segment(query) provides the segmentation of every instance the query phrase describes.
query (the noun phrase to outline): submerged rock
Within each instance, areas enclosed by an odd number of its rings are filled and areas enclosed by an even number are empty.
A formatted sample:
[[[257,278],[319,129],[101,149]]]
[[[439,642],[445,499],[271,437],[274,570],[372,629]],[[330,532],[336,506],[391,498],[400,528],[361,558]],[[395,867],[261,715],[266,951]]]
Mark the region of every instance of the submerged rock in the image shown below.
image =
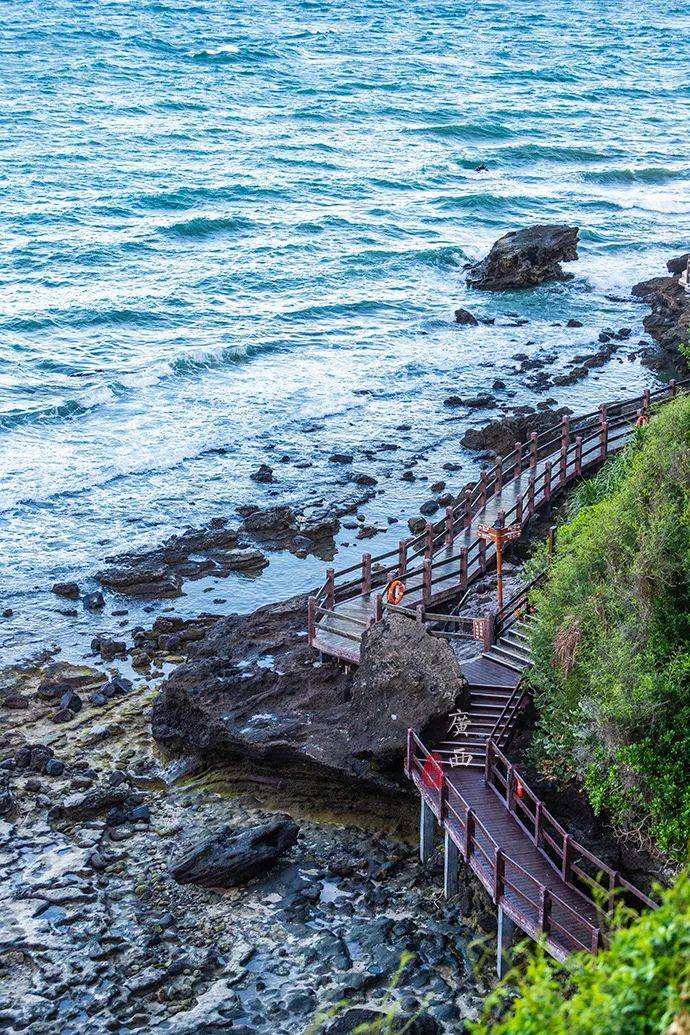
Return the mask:
[[[209,887],[232,887],[246,882],[268,871],[285,852],[295,844],[300,828],[288,817],[277,817],[268,823],[254,826],[238,832],[227,826],[194,846],[179,860],[171,866],[171,874],[179,884],[193,883]]]
[[[461,325],[474,326],[478,326],[478,320],[467,309],[460,308],[455,311],[455,322]]]
[[[423,626],[400,616],[388,617],[365,634],[362,665],[350,676],[334,663],[317,664],[304,636],[306,598],[301,597],[259,609],[250,616],[218,619],[204,638],[190,648],[189,660],[167,679],[153,707],[152,726],[155,739],[168,750],[194,754],[208,761],[248,760],[253,773],[269,783],[300,779],[311,793],[324,793],[326,787],[355,782],[373,789],[399,790],[408,727],[423,731],[453,710],[464,685],[455,655],[446,642],[430,636]]]
[[[181,534],[171,536],[158,547],[147,551],[134,552],[106,558],[111,566],[96,573],[101,583],[124,594],[141,597],[171,597],[181,595],[183,579],[196,579],[208,576],[223,577],[233,571],[257,571],[267,565],[268,561],[261,551],[242,541],[238,529],[227,527],[224,519],[216,519],[208,526],[198,529],[189,529]]]
[[[571,279],[573,275],[562,270],[561,262],[577,261],[578,227],[565,225],[539,225],[506,234],[495,243],[487,257],[469,268],[466,280],[471,287],[482,290],[502,290],[532,287],[548,281]]]

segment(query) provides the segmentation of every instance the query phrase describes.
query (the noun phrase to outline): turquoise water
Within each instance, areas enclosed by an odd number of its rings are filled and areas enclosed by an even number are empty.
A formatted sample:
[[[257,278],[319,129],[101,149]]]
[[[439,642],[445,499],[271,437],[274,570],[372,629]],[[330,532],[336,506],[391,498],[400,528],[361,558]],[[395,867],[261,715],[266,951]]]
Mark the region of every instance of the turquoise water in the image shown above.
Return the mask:
[[[395,458],[377,466],[384,492],[365,511],[371,520],[413,512],[429,491],[398,481],[402,460],[419,454],[431,482],[449,457],[463,464],[459,484],[477,468],[456,443],[471,414],[449,423],[444,396],[485,390],[499,374],[521,402],[537,402],[509,358],[516,352],[556,352],[558,369],[593,342],[602,326],[631,325],[640,338],[642,310],[625,300],[634,281],[658,271],[690,238],[687,78],[690,50],[686,4],[576,1],[441,2],[95,2],[2,3],[0,393],[0,536],[3,606],[15,609],[3,627],[5,650],[22,652],[47,639],[73,643],[89,620],[60,615],[47,589],[58,578],[88,579],[109,552],[156,543],[166,535],[254,500],[331,498],[339,474],[326,460],[332,451],[386,441],[402,419],[412,425]],[[509,228],[558,219],[583,227],[576,280],[525,294],[469,296],[461,269]],[[227,579],[222,610],[243,609],[310,585],[322,574],[322,562],[276,557],[260,580]],[[577,410],[651,382],[650,374],[626,359],[556,396]],[[289,457],[274,488],[258,489],[247,476],[274,447]],[[496,319],[496,325],[458,329],[451,320],[457,304]],[[195,611],[209,586],[197,584],[175,609]],[[572,316],[584,322],[580,331],[554,327]],[[382,547],[401,531],[394,528],[367,545]],[[515,329],[513,312],[531,321]]]

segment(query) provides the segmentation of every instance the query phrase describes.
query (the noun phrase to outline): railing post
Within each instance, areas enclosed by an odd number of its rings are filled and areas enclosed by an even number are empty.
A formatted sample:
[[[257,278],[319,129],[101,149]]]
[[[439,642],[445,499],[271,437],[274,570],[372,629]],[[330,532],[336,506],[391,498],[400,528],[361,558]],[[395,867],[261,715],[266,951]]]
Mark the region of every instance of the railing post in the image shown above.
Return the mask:
[[[608,449],[608,422],[604,421],[601,426],[600,433],[600,457],[602,461],[606,458]]]
[[[474,835],[474,814],[473,809],[469,808],[466,815],[465,826],[465,832],[464,855],[465,859],[469,860],[471,852],[473,835]]]
[[[333,568],[328,568],[326,572],[326,596],[325,601],[327,609],[333,610],[335,603],[335,574]]]
[[[489,739],[486,746],[485,755],[485,771],[484,776],[486,785],[491,783],[491,770],[493,750],[493,742]]]
[[[600,426],[607,422],[607,404],[603,403],[605,404],[600,404],[599,410],[600,418]]]
[[[494,894],[494,901],[497,905],[503,896],[504,889],[505,862],[502,850],[497,846],[495,850]]]
[[[411,776],[413,765],[414,739],[412,728],[408,728],[407,735],[407,747],[405,769],[405,774],[409,779]]]
[[[538,800],[535,807],[535,820],[534,843],[538,848],[541,829],[541,816],[543,807],[542,802]]]
[[[459,585],[460,590],[463,591],[467,588],[468,580],[468,558],[467,560],[468,551],[466,547],[461,548],[459,556],[460,560]]]
[[[447,815],[447,806],[448,788],[445,774],[442,770],[441,775],[440,797],[439,806],[439,823],[443,828]]]
[[[362,556],[362,568],[361,591],[361,595],[367,595],[371,590],[371,581],[372,577],[371,566],[371,554],[365,552]]]
[[[535,509],[535,478],[534,474],[530,474],[528,486],[528,518],[530,518],[534,515]]]
[[[494,642],[495,626],[495,616],[490,613],[485,616],[483,620],[483,642],[484,650],[487,652]]]
[[[570,835],[566,833],[564,836],[562,865],[561,870],[561,875],[564,882],[567,883],[568,879],[568,874],[570,862]]]
[[[518,524],[522,524],[523,510],[523,503],[522,494],[518,494],[516,499],[515,510],[515,522]]]
[[[486,550],[486,542],[484,539],[480,539],[478,549],[479,563],[482,573],[486,572],[487,567]]]
[[[383,620],[383,595],[379,593],[375,597],[375,620],[377,623]]]
[[[455,535],[454,508],[451,506],[447,506],[445,513],[445,544],[450,547],[453,544]]]
[[[669,384],[669,398],[672,399],[676,397],[677,387],[677,383],[675,379],[670,379]]]
[[[506,805],[509,812],[513,810],[513,792],[514,772],[514,768],[512,764],[509,764],[507,769],[506,782]]]
[[[522,443],[515,441],[515,454],[516,458],[514,474],[515,477],[520,477],[522,473]]]
[[[598,953],[600,941],[600,929],[597,927],[592,927],[591,938],[591,951],[593,955],[597,955]]]
[[[495,463],[495,484],[494,493],[496,494],[502,492],[503,482],[503,474],[502,459],[498,457]]]
[[[551,461],[546,461],[544,469],[544,499],[547,505],[550,503],[551,495],[552,465]]]
[[[315,618],[316,606],[316,596],[309,596],[308,601],[308,642],[309,646],[313,646],[316,633],[316,622]]]
[[[422,587],[423,605],[428,605],[431,599],[432,577],[432,561],[430,557],[425,557],[423,560]]]
[[[434,532],[432,523],[427,521],[425,527],[425,546],[424,551],[425,557],[430,558],[433,552],[433,544]]]
[[[561,445],[560,468],[560,483],[563,487],[567,480],[568,450],[569,452],[569,423],[566,425],[567,416],[564,416],[564,430]]]
[[[530,463],[530,467],[532,470],[536,467],[537,461],[537,455],[538,447],[537,442],[538,436],[536,432],[531,432],[529,438]]]
[[[582,461],[583,441],[582,436],[577,436],[575,442],[576,447],[575,454],[575,476],[581,476],[582,472]]]
[[[488,477],[486,468],[482,468],[480,472],[480,480],[479,478],[480,487],[479,508],[481,512],[485,509],[487,501],[487,491]]]
[[[417,603],[415,611],[415,619],[418,624],[422,624],[424,620],[424,607],[423,603]]]
[[[472,508],[471,503],[472,491],[466,488],[464,496],[464,526],[466,530],[469,530],[471,526],[471,512]]]
[[[551,895],[548,888],[542,884],[540,895],[541,903],[541,911],[540,925],[542,933],[548,935],[550,931],[551,899]]]
[[[650,391],[647,387],[643,393],[643,409],[646,416],[648,417],[650,412]]]
[[[618,884],[619,875],[618,871],[611,871],[609,877],[609,889],[608,912],[612,913],[615,907],[615,891]]]
[[[547,559],[549,563],[552,559],[555,553],[556,535],[557,530],[555,525],[551,525],[548,530],[547,537]]]
[[[405,576],[407,569],[407,555],[408,541],[405,539],[399,541],[398,554],[398,577],[401,578]]]

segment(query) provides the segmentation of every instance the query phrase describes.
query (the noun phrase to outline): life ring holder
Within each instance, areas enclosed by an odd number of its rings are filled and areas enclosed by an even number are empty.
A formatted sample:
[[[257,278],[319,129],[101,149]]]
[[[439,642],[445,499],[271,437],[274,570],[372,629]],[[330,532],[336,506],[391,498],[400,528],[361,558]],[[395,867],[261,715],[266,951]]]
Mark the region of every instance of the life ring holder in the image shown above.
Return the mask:
[[[388,603],[397,606],[402,602],[405,594],[405,585],[401,580],[395,579],[388,585],[386,592],[386,599]]]

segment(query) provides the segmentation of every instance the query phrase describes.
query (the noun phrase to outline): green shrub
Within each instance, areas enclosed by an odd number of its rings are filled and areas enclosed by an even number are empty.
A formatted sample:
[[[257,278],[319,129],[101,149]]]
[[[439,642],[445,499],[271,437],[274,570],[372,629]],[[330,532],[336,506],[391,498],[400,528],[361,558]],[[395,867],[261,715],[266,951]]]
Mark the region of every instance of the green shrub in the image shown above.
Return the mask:
[[[558,550],[548,583],[536,595],[536,620],[531,641],[536,664],[529,677],[540,718],[531,754],[543,773],[562,782],[576,780],[584,787],[596,812],[607,810],[620,830],[650,848],[652,843],[679,860],[684,859],[690,833],[690,398],[682,397],[664,407],[636,437],[624,453],[578,489],[558,538]]]
[[[613,932],[609,948],[595,957],[585,953],[573,955],[563,967],[549,959],[540,946],[520,977],[513,973],[486,1002],[483,1021],[469,1027],[475,1035],[639,1035],[688,1035],[690,1029],[690,879],[683,873],[673,888],[662,894],[662,907]]]

